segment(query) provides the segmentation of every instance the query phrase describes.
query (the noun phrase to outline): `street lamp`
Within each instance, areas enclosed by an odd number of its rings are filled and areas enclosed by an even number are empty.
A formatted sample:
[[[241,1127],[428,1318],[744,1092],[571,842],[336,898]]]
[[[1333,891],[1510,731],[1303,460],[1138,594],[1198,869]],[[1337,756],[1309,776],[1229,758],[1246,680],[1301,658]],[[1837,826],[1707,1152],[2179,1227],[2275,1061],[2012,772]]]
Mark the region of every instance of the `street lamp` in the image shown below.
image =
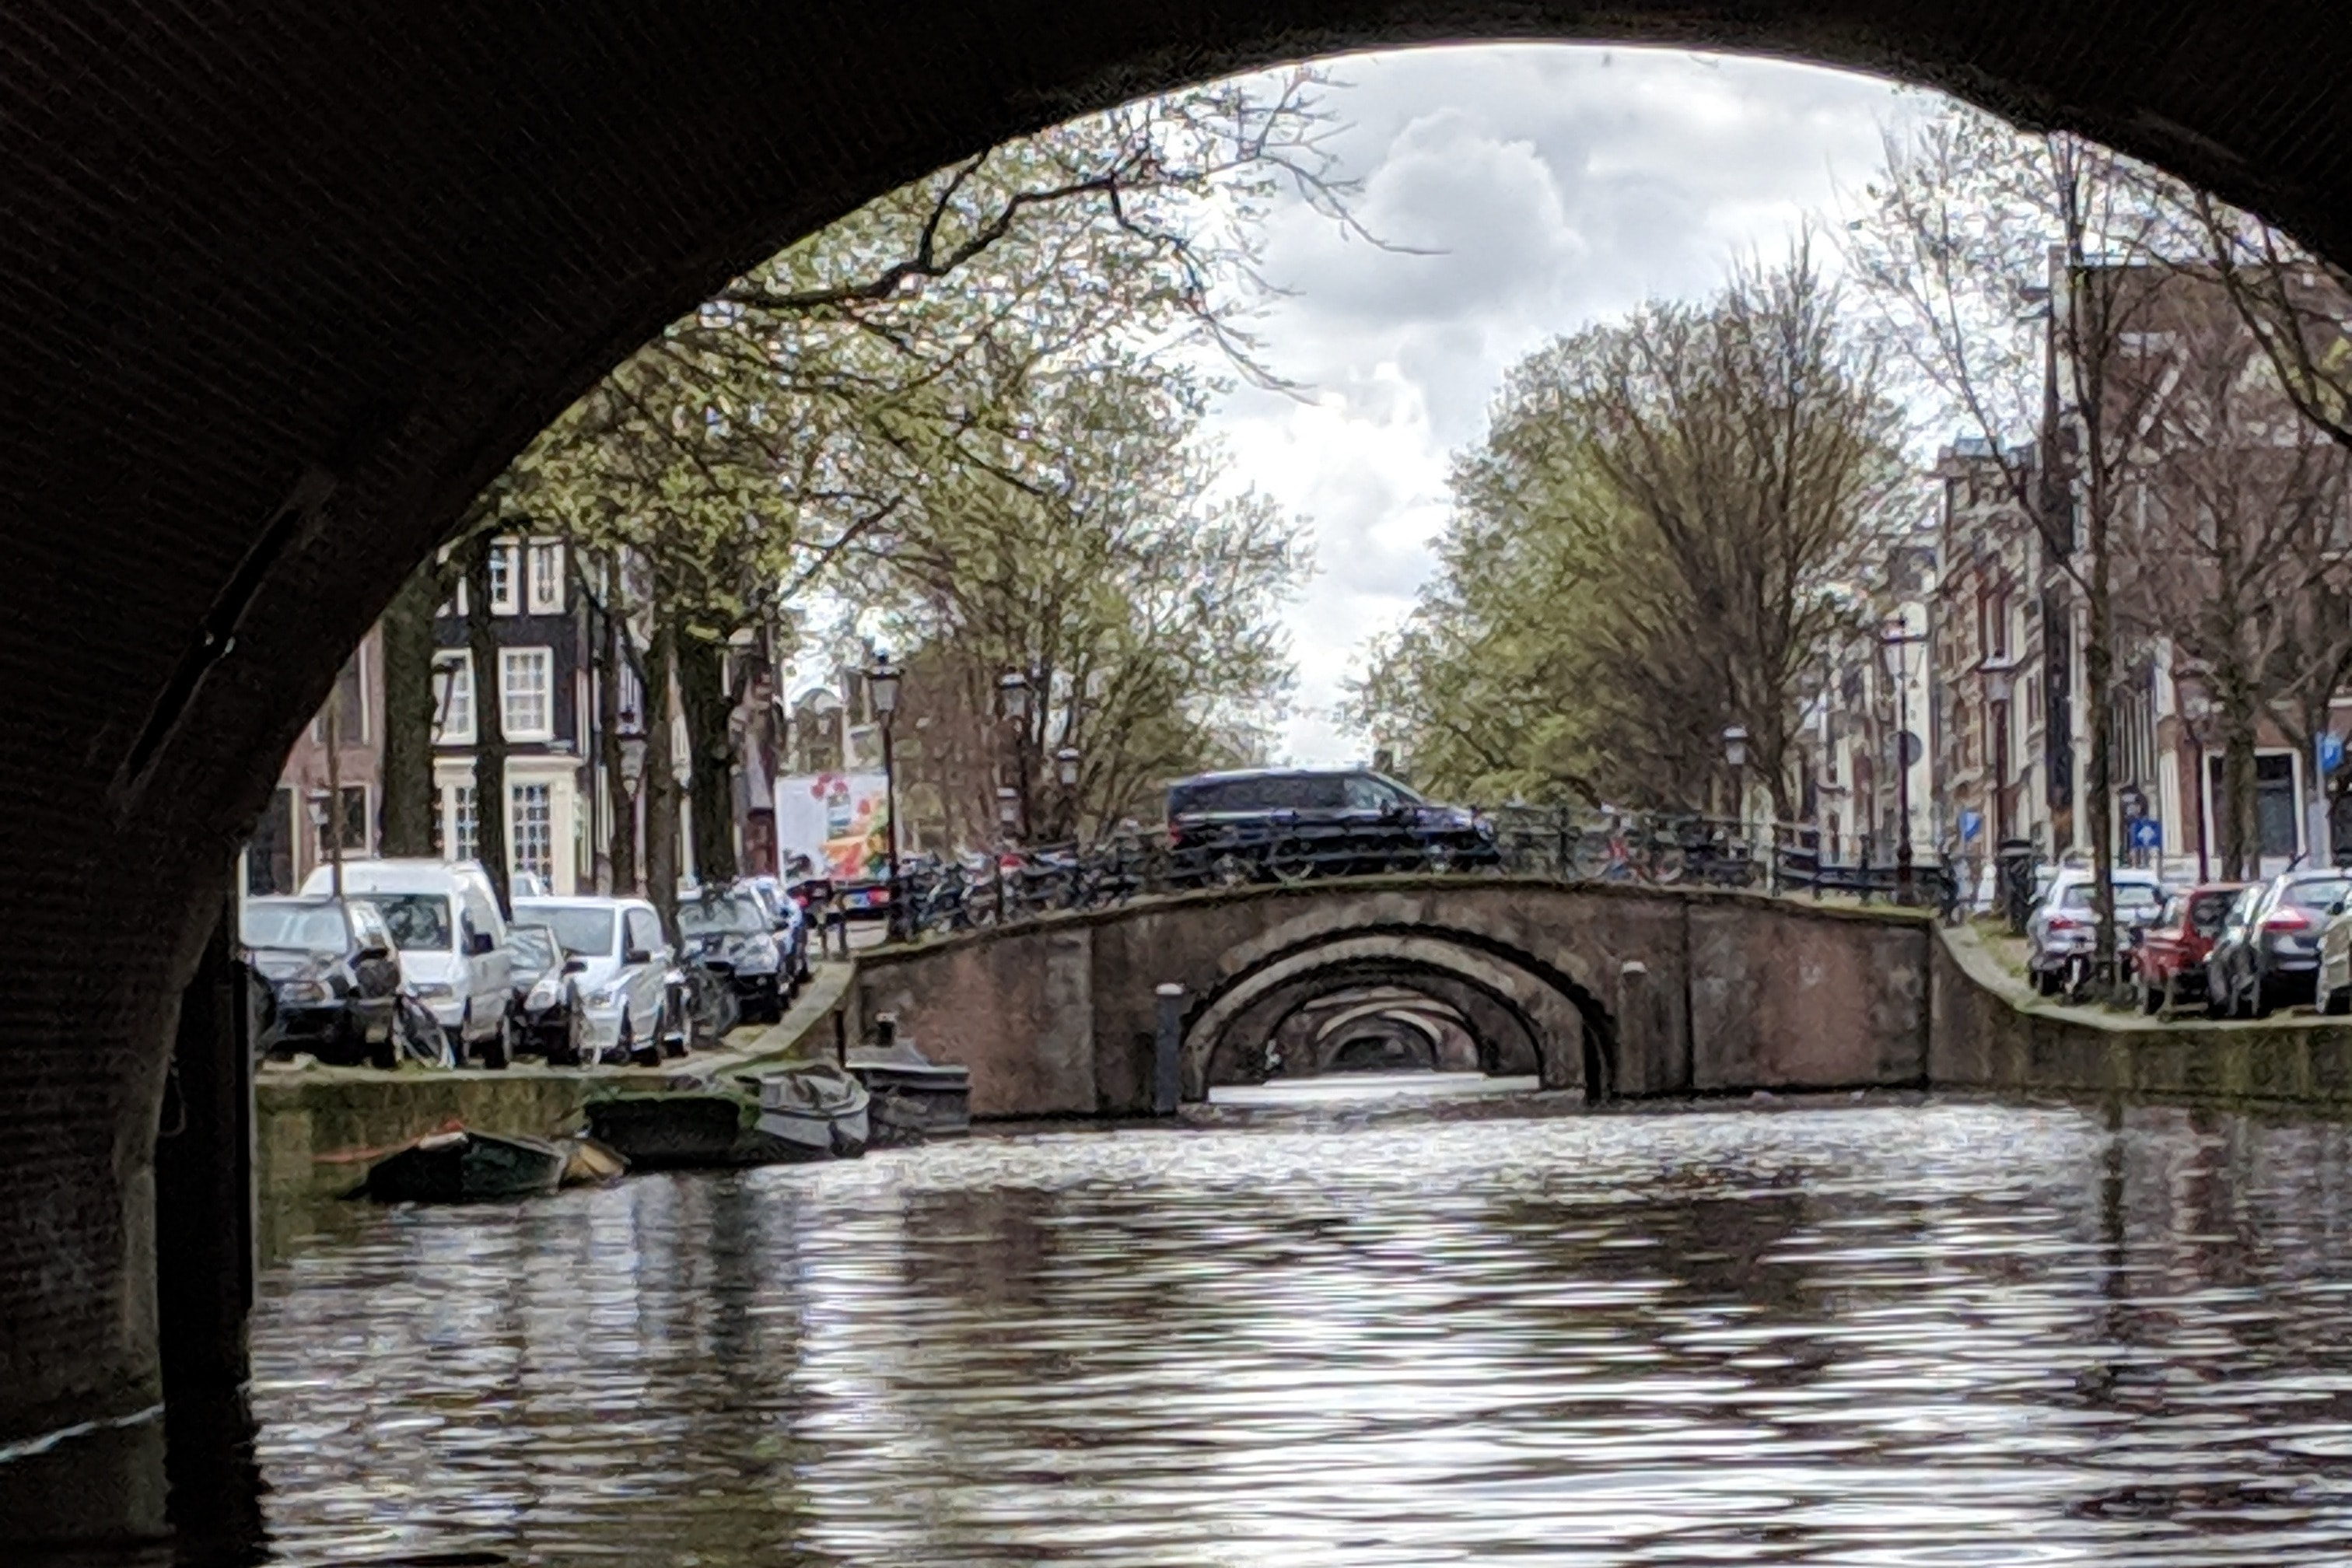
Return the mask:
[[[1905,618],[1899,612],[1887,617],[1881,629],[1882,653],[1898,698],[1898,710],[1895,757],[1901,830],[1897,848],[1898,900],[1909,904],[1915,894],[1910,789],[1913,743],[1908,723],[1907,648],[1927,637],[1908,634]]]
[[[999,679],[1000,706],[1011,733],[1017,782],[1014,816],[1005,819],[1008,830],[1017,824],[1021,839],[1029,837],[1028,803],[1029,796],[1027,725],[1032,692],[1028,678],[1023,671],[1006,671]],[[1000,815],[1003,809],[1002,799],[1004,792],[1000,789]]]
[[[2179,709],[2192,746],[2194,786],[2193,795],[2197,826],[2200,883],[2210,879],[2207,827],[2205,733],[2213,710],[2208,674],[2201,665],[2186,663],[2174,669],[2172,677]]]
[[[893,928],[898,927],[900,916],[898,847],[899,844],[895,787],[894,725],[903,672],[882,655],[866,674],[870,706],[881,723],[886,794],[885,803],[888,913]]]
[[[1746,824],[1744,784],[1744,770],[1748,758],[1748,734],[1743,726],[1732,725],[1721,731],[1725,758],[1731,773],[1735,821],[1744,835]]]
[[[1078,818],[1076,794],[1080,775],[1081,754],[1076,746],[1065,744],[1055,753],[1056,778],[1063,795],[1063,810],[1066,824],[1067,837],[1074,840],[1077,837]]]

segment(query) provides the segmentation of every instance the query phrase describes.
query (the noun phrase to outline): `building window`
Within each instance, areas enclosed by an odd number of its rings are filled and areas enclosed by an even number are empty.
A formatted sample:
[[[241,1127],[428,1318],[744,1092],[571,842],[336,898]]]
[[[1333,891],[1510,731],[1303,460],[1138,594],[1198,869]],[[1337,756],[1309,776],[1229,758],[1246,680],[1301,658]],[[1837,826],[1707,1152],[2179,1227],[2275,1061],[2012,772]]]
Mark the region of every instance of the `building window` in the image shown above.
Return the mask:
[[[511,789],[510,837],[513,870],[530,873],[551,884],[552,874],[551,789],[547,784],[516,784]]]
[[[529,550],[526,588],[530,611],[534,614],[560,614],[564,606],[564,592],[562,544],[552,541],[533,542]]]
[[[434,658],[434,686],[436,700],[435,743],[450,745],[471,745],[476,740],[470,657],[467,651],[456,650],[436,654]]]
[[[546,648],[514,648],[503,650],[501,661],[502,717],[507,738],[518,740],[546,740],[552,736],[552,709],[551,651]]]
[[[517,582],[518,549],[513,543],[495,543],[489,551],[488,565],[492,613],[498,615],[514,615],[520,613],[519,585]]]
[[[450,833],[447,841],[447,859],[462,861],[475,859],[478,852],[478,836],[475,805],[476,791],[471,784],[450,786],[446,792]]]

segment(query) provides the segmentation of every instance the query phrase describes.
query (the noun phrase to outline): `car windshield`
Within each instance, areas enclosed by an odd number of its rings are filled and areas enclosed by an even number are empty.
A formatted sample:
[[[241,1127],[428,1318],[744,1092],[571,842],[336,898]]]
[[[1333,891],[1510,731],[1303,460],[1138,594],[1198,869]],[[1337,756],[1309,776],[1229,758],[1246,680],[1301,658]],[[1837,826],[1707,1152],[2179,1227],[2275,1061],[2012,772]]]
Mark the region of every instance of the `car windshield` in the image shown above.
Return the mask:
[[[733,895],[721,898],[696,898],[681,901],[677,910],[678,929],[684,936],[765,932],[770,927],[756,900],[748,895]]]
[[[554,933],[544,926],[514,925],[509,927],[508,937],[511,966],[517,978],[535,976],[554,966],[557,957],[557,944]]]
[[[247,947],[341,952],[347,946],[348,930],[342,911],[338,906],[257,900],[246,903],[239,918],[242,941]]]
[[[528,910],[528,917],[553,929],[555,939],[568,954],[608,957],[614,950],[614,916],[611,910],[590,908],[534,909]]]
[[[403,951],[450,951],[452,947],[452,916],[449,898],[435,893],[372,892],[362,896],[381,912],[397,947]]]
[[[2210,938],[2218,935],[2237,896],[2233,893],[2221,892],[2200,895],[2191,900],[2189,920],[2189,928],[2199,936]]]
[[[2119,918],[2133,919],[2154,914],[2161,905],[2161,895],[2156,888],[2138,883],[2117,883],[2113,888],[2116,913]],[[2059,907],[2070,910],[2089,910],[2093,906],[2093,884],[2085,882],[2071,885],[2063,890]]]
[[[2305,910],[2324,911],[2344,899],[2352,883],[2339,879],[2323,879],[2290,883],[2284,891],[2282,900]]]

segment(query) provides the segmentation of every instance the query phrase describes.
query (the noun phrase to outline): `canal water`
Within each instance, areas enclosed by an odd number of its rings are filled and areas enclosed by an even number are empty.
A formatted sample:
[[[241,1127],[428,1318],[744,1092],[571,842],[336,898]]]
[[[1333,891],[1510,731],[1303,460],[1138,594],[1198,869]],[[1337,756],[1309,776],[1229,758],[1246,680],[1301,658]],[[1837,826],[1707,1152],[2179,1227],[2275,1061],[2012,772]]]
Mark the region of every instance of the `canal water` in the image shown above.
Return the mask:
[[[826,1167],[640,1178],[522,1207],[344,1212],[266,1275],[255,1335],[270,1549],[283,1561],[698,1564],[2339,1564],[2352,1560],[2352,1134],[2165,1110],[2126,1114],[1934,1104],[1470,1121],[1319,1116],[1208,1131],[1091,1131],[992,1137]]]

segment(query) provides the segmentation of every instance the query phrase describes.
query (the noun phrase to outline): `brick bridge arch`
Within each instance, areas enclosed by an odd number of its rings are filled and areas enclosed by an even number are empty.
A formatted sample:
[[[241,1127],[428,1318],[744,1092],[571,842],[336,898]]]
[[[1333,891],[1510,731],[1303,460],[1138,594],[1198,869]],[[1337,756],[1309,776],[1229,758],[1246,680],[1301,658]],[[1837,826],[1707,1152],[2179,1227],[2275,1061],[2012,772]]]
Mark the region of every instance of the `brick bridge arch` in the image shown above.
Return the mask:
[[[1916,1083],[1925,1079],[1928,923],[1906,912],[1825,907],[1743,894],[1460,875],[1370,879],[1193,893],[874,951],[861,957],[855,1008],[865,1019],[888,1010],[923,1050],[971,1068],[978,1115],[1134,1114],[1149,1110],[1158,985],[1183,988],[1186,1097],[1202,1093],[1213,1052],[1273,1015],[1286,1001],[1359,975],[1416,971],[1478,990],[1553,1043],[1541,1066],[1547,1084],[1634,1096]]]
[[[234,851],[264,805],[279,759],[362,631],[487,479],[600,373],[744,266],[896,184],[1008,136],[1141,93],[1264,63],[1353,48],[1484,38],[1635,41],[1744,49],[1861,68],[1947,88],[2025,120],[2084,130],[2264,212],[2340,261],[2352,262],[2352,30],[2334,0],[2149,0],[2124,14],[2101,0],[1638,0],[1598,10],[1559,0],[1265,0],[1255,5],[1048,0],[1024,5],[618,0],[457,10],[376,0],[141,7],[59,0],[11,19],[0,177],[13,237],[0,255],[1,576],[13,594],[0,626],[0,698],[16,741],[0,756],[0,947],[12,956],[0,1055],[0,1450],[90,1423],[101,1434],[0,1474],[0,1534],[143,1535],[159,1528],[153,1142],[173,1021]]]

